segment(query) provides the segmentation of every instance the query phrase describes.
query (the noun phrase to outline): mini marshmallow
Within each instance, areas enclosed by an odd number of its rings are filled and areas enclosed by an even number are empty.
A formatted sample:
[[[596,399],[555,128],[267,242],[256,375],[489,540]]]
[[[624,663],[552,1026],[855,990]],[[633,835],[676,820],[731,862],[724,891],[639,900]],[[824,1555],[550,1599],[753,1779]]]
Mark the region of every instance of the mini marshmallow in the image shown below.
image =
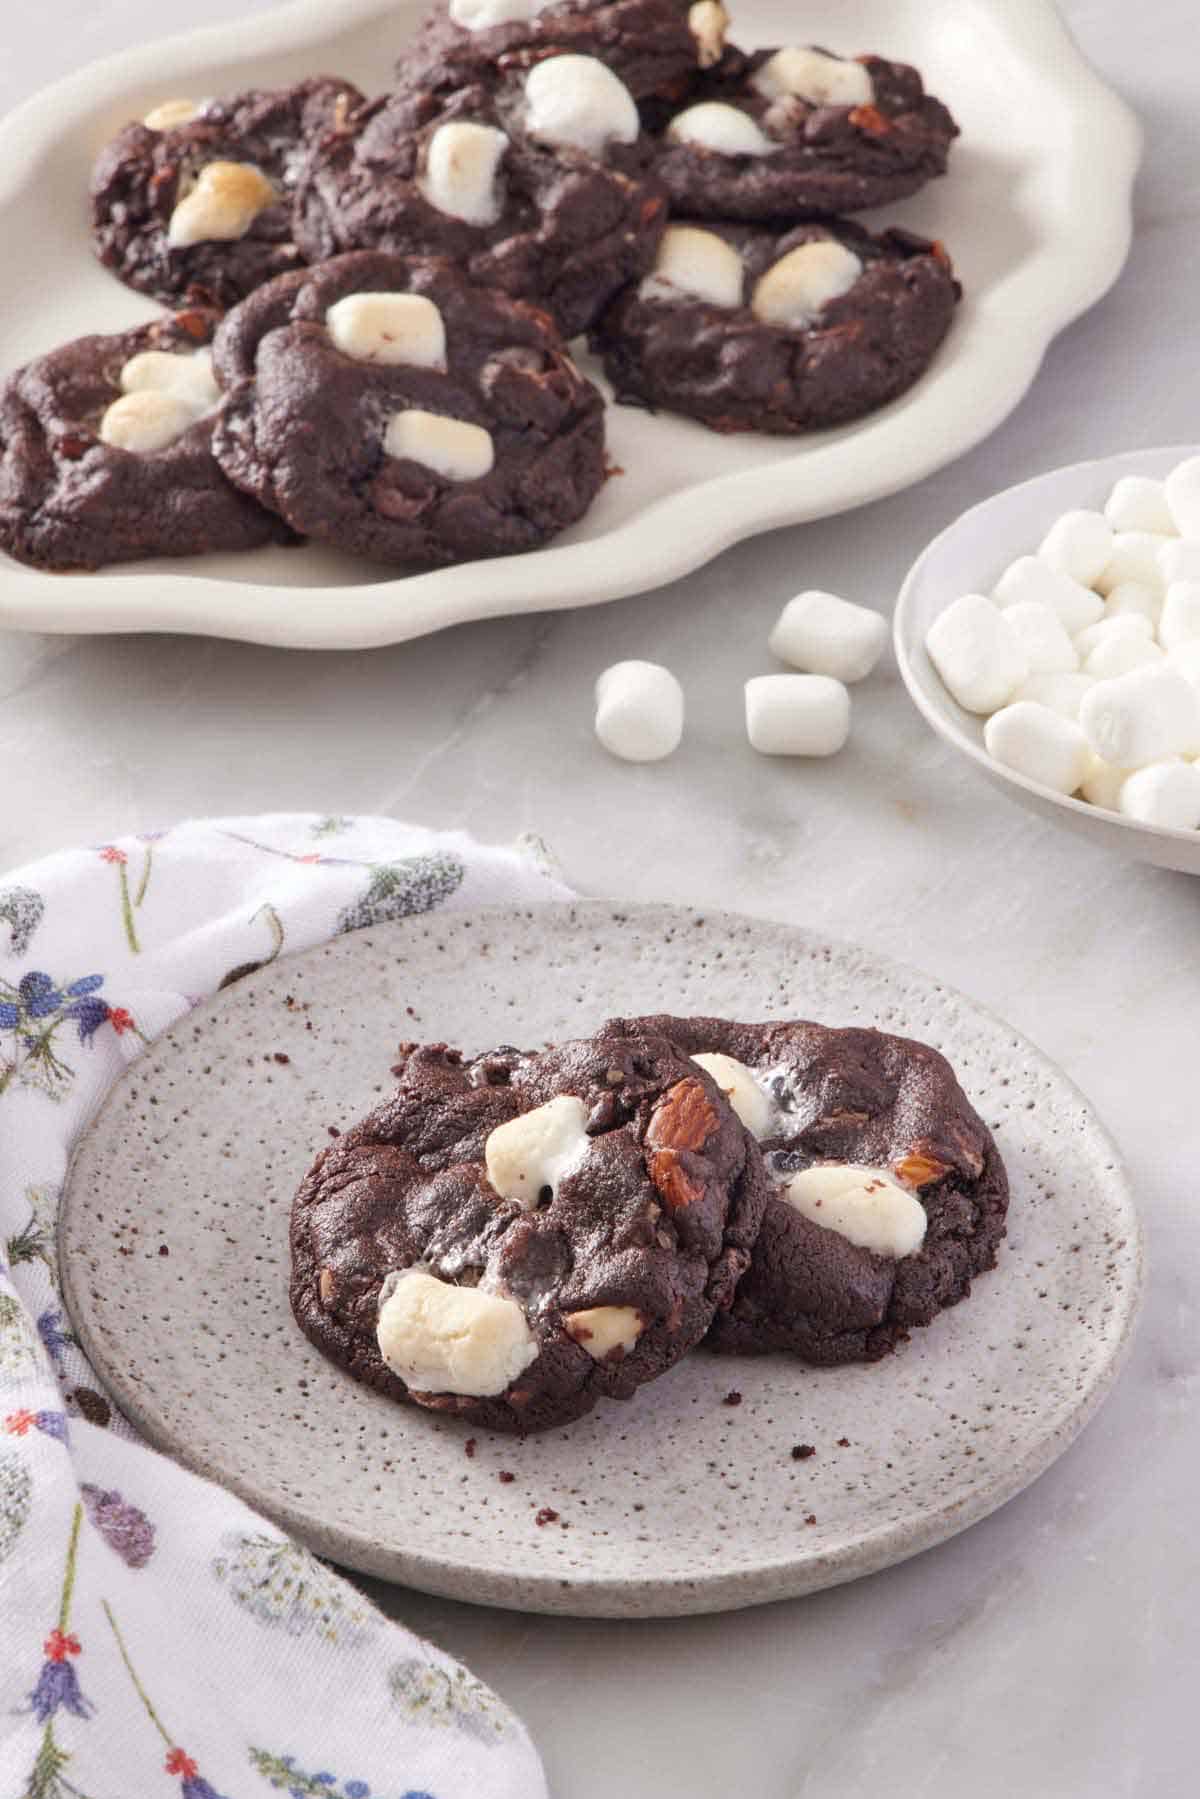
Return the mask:
[[[745,706],[747,734],[752,747],[761,754],[822,757],[831,755],[843,748],[850,731],[850,696],[841,682],[822,675],[791,674],[755,677],[745,682]]]
[[[211,352],[206,348],[191,352],[146,351],[136,354],[122,368],[119,379],[122,391],[127,394],[150,391],[166,392],[193,410],[194,416],[199,417],[216,407],[222,397],[213,372]]]
[[[1121,582],[1110,591],[1105,601],[1104,619],[1111,620],[1139,616],[1145,620],[1152,633],[1156,627],[1162,604],[1162,591],[1137,582]]]
[[[1075,792],[1086,772],[1089,746],[1079,725],[1046,708],[1024,700],[1002,708],[989,718],[984,729],[985,747],[994,760],[1024,777],[1059,794],[1068,795]]]
[[[187,401],[165,391],[145,389],[121,397],[106,409],[99,426],[99,436],[102,443],[134,453],[147,454],[164,449],[181,437],[196,421],[197,413]]]
[[[192,121],[200,112],[201,104],[189,98],[180,97],[162,102],[145,115],[143,123],[147,129],[162,131],[180,127]]]
[[[800,98],[814,106],[867,106],[874,101],[874,86],[869,71],[862,63],[833,56],[816,48],[790,46],[781,49],[765,61],[752,78],[751,84],[759,93],[772,100],[792,96]]]
[[[1129,775],[1119,792],[1118,808],[1123,815],[1142,823],[1184,830],[1200,830],[1200,766],[1183,761],[1163,761],[1143,768]]]
[[[1051,526],[1038,550],[1038,557],[1050,567],[1086,587],[1103,571],[1112,553],[1113,529],[1106,517],[1098,512],[1080,509],[1064,513]]]
[[[1164,482],[1138,476],[1126,476],[1116,481],[1105,507],[1105,516],[1116,532],[1138,531],[1174,535],[1176,528],[1167,502]]]
[[[1200,640],[1187,640],[1170,649],[1167,656],[1168,664],[1179,671],[1195,688],[1200,689]]]
[[[957,599],[938,616],[926,635],[926,649],[943,683],[959,705],[971,713],[988,714],[1005,705],[1031,672],[1023,643],[994,602],[976,593]]]
[[[608,752],[626,761],[645,762],[660,760],[674,752],[682,738],[684,722],[684,695],[679,682],[667,668],[646,661],[630,660],[610,666],[597,679],[595,690],[595,734]]]
[[[879,613],[819,590],[805,590],[786,604],[769,638],[770,652],[801,671],[827,675],[849,684],[869,676],[883,651],[889,633],[886,619]]]
[[[1184,580],[1200,580],[1200,537],[1172,539],[1163,544],[1158,551],[1157,560],[1162,581],[1165,587]]]
[[[640,1312],[634,1307],[609,1305],[586,1309],[563,1315],[563,1325],[568,1335],[581,1345],[594,1360],[622,1359],[633,1351],[645,1327],[645,1322]]]
[[[993,590],[992,597],[996,605],[1003,609],[1017,603],[1030,602],[1048,605],[1057,612],[1070,636],[1101,619],[1104,609],[1102,600],[1078,581],[1052,568],[1039,557],[1027,556],[1018,559],[1007,568]]]
[[[742,304],[744,269],[740,253],[730,244],[712,231],[696,227],[673,224],[667,227],[659,246],[653,272],[643,280],[639,291],[642,298],[671,299],[685,293],[717,306],[733,308]]]
[[[1166,499],[1177,532],[1184,538],[1200,538],[1200,456],[1190,458],[1179,464],[1169,473],[1164,484]]]
[[[549,0],[450,0],[449,13],[453,21],[472,33],[508,23],[527,23],[538,15]]]
[[[1087,655],[1083,664],[1083,671],[1098,681],[1104,681],[1127,673],[1137,668],[1163,662],[1163,651],[1149,636],[1132,629],[1114,633],[1096,644]]]
[[[1079,788],[1080,795],[1091,804],[1110,811],[1118,810],[1120,793],[1129,775],[1130,771],[1113,766],[1089,750],[1087,764]]]
[[[490,433],[482,427],[420,409],[408,409],[391,415],[386,428],[383,445],[386,455],[416,461],[447,480],[468,481],[484,478],[494,466],[494,446]]]
[[[725,156],[761,156],[776,153],[781,145],[765,134],[750,115],[725,102],[701,102],[678,114],[667,127],[666,136],[673,141],[685,143]]]
[[[254,165],[229,161],[214,161],[201,170],[194,186],[173,209],[166,237],[171,248],[183,248],[205,241],[234,241],[242,238],[260,213],[277,202],[278,196],[272,184]]]
[[[588,1112],[583,1100],[571,1095],[560,1095],[540,1106],[518,1116],[490,1131],[485,1143],[485,1164],[488,1181],[501,1198],[511,1200],[526,1210],[536,1209],[546,1188],[553,1198],[562,1179],[579,1166],[592,1144],[586,1132]]]
[[[723,1093],[742,1124],[757,1139],[763,1139],[770,1132],[775,1110],[766,1091],[751,1069],[736,1059],[718,1052],[695,1054],[690,1059],[707,1072]]]
[[[695,0],[688,11],[688,28],[697,45],[699,67],[706,69],[715,66],[723,55],[726,34],[730,21],[729,14],[720,0]]]
[[[1200,697],[1182,673],[1165,661],[1133,670],[1116,678],[1099,682],[1083,697],[1079,721],[1092,749],[1107,762],[1124,769],[1139,768],[1177,753],[1188,755],[1200,747]]]
[[[497,128],[468,121],[451,121],[437,128],[429,142],[424,176],[418,184],[423,197],[439,212],[480,228],[495,224],[501,215],[503,201],[496,173],[510,142],[505,133]]]
[[[1040,602],[1022,601],[1007,608],[1004,615],[1007,622],[1017,635],[1024,647],[1032,674],[1046,674],[1070,672],[1078,670],[1080,657],[1057,612]]]
[[[834,239],[818,239],[797,247],[771,266],[756,284],[751,301],[752,309],[764,322],[785,327],[805,327],[814,322],[826,305],[850,291],[863,272],[863,265],[856,255]]]
[[[816,1223],[834,1231],[860,1247],[897,1260],[916,1253],[924,1241],[928,1218],[920,1202],[886,1170],[859,1165],[817,1164],[791,1177],[778,1194],[786,1203]]]
[[[412,1391],[454,1393],[474,1397],[500,1395],[537,1357],[538,1347],[521,1306],[514,1300],[476,1288],[454,1286],[422,1270],[410,1269],[388,1278],[383,1290],[391,1289],[380,1308],[375,1333],[383,1361]]]
[[[1151,642],[1154,635],[1154,628],[1150,619],[1140,612],[1111,617],[1107,616],[1075,635],[1073,642],[1081,661],[1085,660],[1097,646],[1115,638],[1130,636]]]
[[[577,148],[600,157],[610,142],[633,143],[639,135],[640,123],[636,104],[628,89],[607,66],[594,57],[566,54],[542,60],[533,67],[525,80],[526,126],[530,136],[552,145]]]
[[[1175,583],[1167,590],[1158,629],[1159,642],[1168,651],[1200,638],[1200,581],[1181,581]]]
[[[404,365],[441,369],[446,367],[446,339],[443,318],[436,305],[425,296],[398,292],[370,292],[349,294],[326,309],[325,323],[332,341],[341,352],[355,360],[389,366]]]
[[[1017,689],[1012,697],[1014,702],[1028,701],[1048,708],[1066,719],[1077,720],[1083,696],[1094,684],[1094,678],[1081,672],[1052,674],[1033,674]]]
[[[1158,589],[1162,587],[1162,576],[1157,553],[1169,540],[1165,535],[1141,530],[1117,532],[1114,536],[1112,554],[1105,568],[1093,584],[1099,593],[1106,595],[1121,583],[1132,581]]]

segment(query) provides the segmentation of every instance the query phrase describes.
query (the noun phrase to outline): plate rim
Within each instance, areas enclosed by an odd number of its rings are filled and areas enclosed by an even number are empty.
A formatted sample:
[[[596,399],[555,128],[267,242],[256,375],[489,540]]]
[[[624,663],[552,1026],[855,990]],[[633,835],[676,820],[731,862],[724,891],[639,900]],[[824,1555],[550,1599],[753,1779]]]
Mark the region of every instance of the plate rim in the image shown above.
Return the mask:
[[[1092,1371],[1090,1383],[1056,1427],[1039,1435],[987,1489],[937,1505],[933,1510],[857,1534],[853,1540],[828,1549],[757,1557],[753,1566],[718,1574],[627,1576],[522,1571],[506,1578],[492,1564],[399,1548],[384,1549],[366,1531],[335,1526],[267,1493],[256,1479],[217,1477],[212,1467],[139,1402],[138,1383],[111,1360],[102,1330],[94,1332],[67,1248],[72,1217],[86,1188],[76,1177],[88,1143],[120,1103],[143,1058],[139,1056],[112,1085],[73,1148],[63,1184],[58,1233],[59,1272],[67,1311],[90,1360],[120,1408],[154,1449],[229,1491],[315,1552],[351,1570],[457,1600],[523,1612],[598,1618],[628,1617],[631,1598],[653,1590],[655,1602],[637,1616],[663,1618],[725,1611],[797,1597],[874,1573],[936,1546],[997,1510],[1035,1481],[1071,1446],[1107,1397],[1127,1360],[1135,1335],[1146,1284],[1145,1233],[1120,1148],[1102,1119],[1070,1076],[995,1010],[914,965],[788,921],[753,913],[652,902],[583,899],[454,909],[440,916],[469,928],[492,919],[553,915],[587,933],[587,919],[614,914],[650,929],[695,921],[764,927],[822,950],[851,953],[884,975],[913,977],[962,1004],[1008,1034],[1022,1054],[1047,1071],[1082,1110],[1112,1165],[1105,1201],[1119,1218],[1130,1252],[1130,1278],[1115,1290],[1114,1317],[1105,1328],[1106,1353]],[[269,986],[285,965],[329,950],[326,942],[294,953],[243,979],[232,992]],[[371,927],[369,936],[399,938],[430,918],[426,915]],[[779,1575],[778,1590],[766,1595],[746,1590]],[[151,1049],[193,1014],[185,1012],[152,1041]],[[220,993],[208,996],[201,1005],[221,1004]]]
[[[1052,338],[1108,291],[1125,263],[1132,236],[1132,184],[1141,158],[1142,130],[1133,110],[1092,69],[1050,0],[977,0],[1018,57],[1052,90],[1067,133],[1063,173],[1082,203],[1065,209],[1053,242],[1042,242],[993,289],[968,300],[992,329],[988,355],[941,367],[933,384],[918,387],[826,448],[811,468],[806,453],[698,482],[595,538],[379,582],[324,587],[290,586],[170,572],[169,565],[138,575],[100,571],[77,580],[3,560],[0,625],[10,629],[79,633],[178,632],[307,649],[363,649],[398,643],[467,621],[604,603],[682,578],[749,535],[838,513],[901,491],[962,455],[997,428],[1027,393]],[[0,209],[0,215],[23,194],[41,157],[106,99],[116,100],[133,81],[148,80],[172,57],[207,55],[222,62],[323,43],[336,29],[397,16],[395,0],[289,0],[288,4],[240,22],[200,28],[115,54],[41,90],[0,123]],[[882,438],[882,453],[871,457],[871,438]]]

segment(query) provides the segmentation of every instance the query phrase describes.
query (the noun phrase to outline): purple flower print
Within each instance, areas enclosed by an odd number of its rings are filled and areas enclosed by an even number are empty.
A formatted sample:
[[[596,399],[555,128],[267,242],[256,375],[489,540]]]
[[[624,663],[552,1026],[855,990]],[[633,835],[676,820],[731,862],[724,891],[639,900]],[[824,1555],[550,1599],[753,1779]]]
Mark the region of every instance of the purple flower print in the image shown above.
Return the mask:
[[[32,1708],[39,1723],[46,1724],[62,1709],[79,1718],[88,1718],[94,1709],[82,1694],[75,1669],[70,1659],[81,1654],[81,1645],[75,1636],[55,1627],[43,1644],[45,1658],[37,1684],[29,1696]]]
[[[51,1358],[57,1362],[72,1340],[62,1329],[62,1310],[48,1308],[40,1314],[37,1320],[37,1330],[44,1346]]]
[[[181,1799],[222,1799],[209,1782],[199,1775],[197,1762],[181,1748],[171,1746],[165,1760],[165,1771],[169,1774],[181,1776]]]
[[[55,1410],[40,1410],[36,1413],[23,1408],[5,1416],[3,1427],[7,1434],[24,1437],[31,1428],[64,1443],[68,1440],[68,1422],[64,1412]]]
[[[80,1490],[90,1522],[117,1555],[132,1569],[139,1569],[145,1566],[155,1550],[155,1527],[138,1507],[125,1501],[120,1492],[84,1483]]]

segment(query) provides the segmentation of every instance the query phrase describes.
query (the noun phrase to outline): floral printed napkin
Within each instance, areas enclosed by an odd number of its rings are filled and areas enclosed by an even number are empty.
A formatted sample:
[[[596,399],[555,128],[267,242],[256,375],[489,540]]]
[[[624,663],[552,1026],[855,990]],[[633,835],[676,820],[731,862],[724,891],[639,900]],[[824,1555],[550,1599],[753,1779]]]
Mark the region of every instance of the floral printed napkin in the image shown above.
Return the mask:
[[[283,815],[198,822],[48,859],[0,880],[0,1794],[10,1799],[252,1799],[273,1789],[299,1799],[536,1799],[547,1790],[538,1758],[517,1718],[461,1665],[380,1615],[353,1587],[234,1498],[146,1448],[107,1397],[74,1339],[57,1291],[55,1208],[73,1144],[113,1082],[144,1045],[199,1000],[279,956],[367,925],[445,907],[570,897],[534,841],[503,850],[381,819]]]

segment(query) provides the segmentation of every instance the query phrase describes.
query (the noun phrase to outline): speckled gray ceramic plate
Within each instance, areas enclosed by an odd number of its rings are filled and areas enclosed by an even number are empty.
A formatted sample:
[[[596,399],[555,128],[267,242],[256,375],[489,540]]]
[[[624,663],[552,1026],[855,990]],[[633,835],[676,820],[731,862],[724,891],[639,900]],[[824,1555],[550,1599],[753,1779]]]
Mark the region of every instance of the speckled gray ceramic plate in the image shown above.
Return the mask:
[[[949,1537],[1015,1495],[1064,1451],[1108,1390],[1131,1337],[1142,1275],[1139,1225],[1113,1143],[1077,1091],[1035,1048],[990,1014],[921,974],[782,925],[738,916],[594,904],[437,915],[361,932],[267,969],[193,1012],[151,1047],[113,1092],[76,1155],[64,1207],[61,1248],[67,1303],[89,1353],[120,1402],[153,1442],[224,1483],[333,1560],[434,1592],[521,1609],[630,1617],[718,1610],[806,1592],[878,1569]],[[1010,1236],[998,1271],[893,1358],[874,1367],[813,1372],[783,1358],[736,1361],[697,1353],[627,1405],[604,1404],[575,1426],[522,1441],[488,1435],[376,1397],[321,1358],[295,1327],[287,1303],[287,1226],[292,1193],[315,1149],[386,1091],[393,1044],[401,1035],[450,1040],[470,1049],[584,1033],[607,1014],[665,1009],[873,1024],[922,1037],[946,1052],[1000,1142],[1013,1180]],[[815,1445],[815,1457],[792,1459],[798,1442]],[[543,1506],[560,1519],[538,1527]]]

